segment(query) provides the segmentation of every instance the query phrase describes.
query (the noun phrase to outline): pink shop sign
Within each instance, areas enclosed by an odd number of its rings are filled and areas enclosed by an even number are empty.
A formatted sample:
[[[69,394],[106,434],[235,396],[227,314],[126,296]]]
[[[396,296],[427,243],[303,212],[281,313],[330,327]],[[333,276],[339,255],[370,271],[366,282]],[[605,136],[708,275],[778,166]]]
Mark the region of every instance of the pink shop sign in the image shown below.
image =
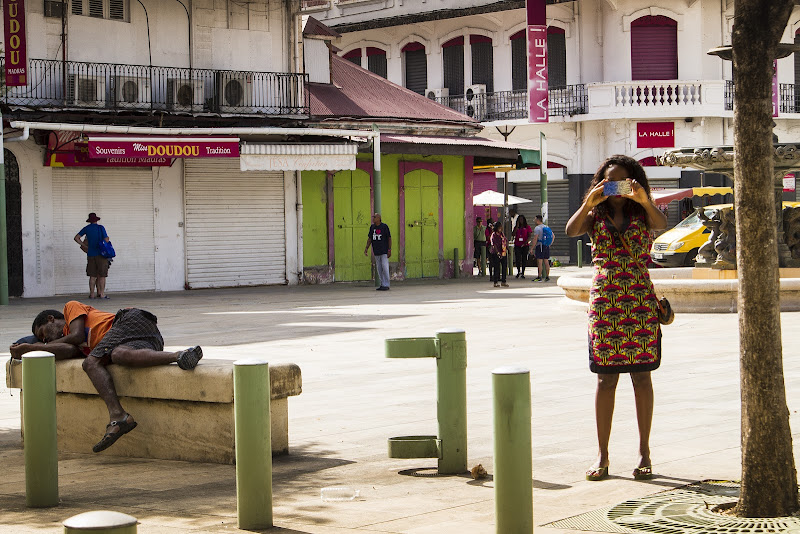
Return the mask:
[[[671,148],[675,146],[674,129],[674,122],[648,122],[646,123],[637,123],[637,148]]]

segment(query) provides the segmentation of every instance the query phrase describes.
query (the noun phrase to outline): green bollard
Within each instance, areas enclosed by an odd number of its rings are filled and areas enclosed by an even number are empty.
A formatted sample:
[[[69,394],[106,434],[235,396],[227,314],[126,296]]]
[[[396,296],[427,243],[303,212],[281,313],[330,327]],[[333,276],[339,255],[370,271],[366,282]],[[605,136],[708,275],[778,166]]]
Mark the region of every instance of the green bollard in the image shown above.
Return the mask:
[[[438,468],[439,474],[459,474],[467,471],[467,408],[466,377],[467,357],[465,331],[460,329],[439,330],[436,335],[440,354],[437,360],[437,405],[438,435],[441,442],[441,454]]]
[[[272,466],[270,400],[270,381],[268,364],[265,360],[250,359],[235,361],[233,366],[236,474],[238,527],[244,530],[254,530],[271,528],[273,524],[272,493]]]
[[[389,458],[438,458],[438,474],[460,474],[467,471],[466,371],[467,361],[465,331],[460,329],[439,330],[435,338],[402,338],[386,340],[386,358],[414,358],[433,357],[437,359],[437,404],[438,436],[407,436],[388,438]]]
[[[59,505],[56,406],[55,357],[50,352],[34,351],[23,355],[22,366],[23,395],[22,399],[25,471],[26,479],[26,504],[30,507],[50,507]]]
[[[583,266],[583,241],[578,239],[577,244],[577,264],[578,268],[582,268]]]
[[[104,510],[102,511],[93,511],[80,514],[67,519],[63,524],[65,534],[77,534],[83,532],[90,532],[93,534],[137,534],[137,519],[129,515],[117,512]]]
[[[511,533],[520,534],[533,534],[532,470],[531,405],[530,372],[525,368],[508,366],[495,369],[492,373],[494,434],[494,472],[496,533],[501,534]]]

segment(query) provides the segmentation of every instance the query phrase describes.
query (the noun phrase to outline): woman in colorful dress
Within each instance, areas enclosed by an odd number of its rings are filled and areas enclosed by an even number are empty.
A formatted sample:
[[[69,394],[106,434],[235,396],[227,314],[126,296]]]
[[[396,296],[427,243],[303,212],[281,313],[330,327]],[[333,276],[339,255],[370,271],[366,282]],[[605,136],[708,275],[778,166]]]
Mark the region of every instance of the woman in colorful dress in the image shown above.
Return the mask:
[[[572,238],[588,233],[591,239],[594,274],[590,293],[589,320],[589,352],[590,368],[598,377],[595,401],[596,422],[599,451],[597,460],[586,473],[587,480],[602,480],[608,476],[609,456],[608,449],[617,384],[620,373],[629,373],[633,384],[639,434],[639,462],[632,474],[636,480],[652,479],[649,439],[652,420],[654,397],[650,373],[659,367],[661,358],[661,333],[657,313],[657,302],[649,275],[651,231],[665,228],[666,218],[653,202],[645,171],[637,161],[627,156],[615,155],[607,159],[596,172],[581,206],[567,223],[566,232]],[[603,188],[608,182],[623,182],[630,184],[630,193],[606,196]]]
[[[506,280],[506,273],[508,269],[507,256],[507,240],[502,230],[502,223],[496,222],[493,228],[493,233],[491,234],[490,241],[487,245],[491,248],[494,267],[491,281],[493,282],[494,287],[502,286],[503,287],[508,287]]]

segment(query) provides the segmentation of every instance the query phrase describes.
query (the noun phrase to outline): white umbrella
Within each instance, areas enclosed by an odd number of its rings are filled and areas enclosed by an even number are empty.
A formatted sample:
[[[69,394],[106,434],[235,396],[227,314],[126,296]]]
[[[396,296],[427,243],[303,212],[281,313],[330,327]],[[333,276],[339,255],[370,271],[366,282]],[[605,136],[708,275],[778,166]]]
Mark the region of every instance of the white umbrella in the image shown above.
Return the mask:
[[[500,207],[504,206],[504,194],[493,190],[487,190],[473,197],[473,205],[480,206],[487,206]],[[533,202],[532,201],[524,198],[508,195],[508,205],[510,205]]]

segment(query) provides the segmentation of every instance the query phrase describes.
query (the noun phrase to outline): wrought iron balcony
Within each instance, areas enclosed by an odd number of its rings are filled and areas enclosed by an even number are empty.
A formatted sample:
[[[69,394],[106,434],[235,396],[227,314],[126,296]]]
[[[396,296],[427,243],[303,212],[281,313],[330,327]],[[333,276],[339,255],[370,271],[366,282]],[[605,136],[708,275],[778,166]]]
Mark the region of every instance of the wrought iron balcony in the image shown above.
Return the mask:
[[[483,122],[503,120],[524,119],[528,117],[528,91],[500,91],[489,93],[473,93],[470,98],[463,95],[433,98],[437,102]],[[587,113],[587,97],[585,85],[571,85],[562,87],[549,88],[549,116],[570,116]]]
[[[308,76],[304,74],[179,68],[167,67],[30,59],[28,85],[21,87],[0,86],[0,102],[8,106],[48,110],[74,109],[93,110],[163,111],[172,113],[195,114],[245,115],[306,118],[309,114],[309,106],[304,97]],[[4,68],[5,58],[0,58],[0,69]]]

